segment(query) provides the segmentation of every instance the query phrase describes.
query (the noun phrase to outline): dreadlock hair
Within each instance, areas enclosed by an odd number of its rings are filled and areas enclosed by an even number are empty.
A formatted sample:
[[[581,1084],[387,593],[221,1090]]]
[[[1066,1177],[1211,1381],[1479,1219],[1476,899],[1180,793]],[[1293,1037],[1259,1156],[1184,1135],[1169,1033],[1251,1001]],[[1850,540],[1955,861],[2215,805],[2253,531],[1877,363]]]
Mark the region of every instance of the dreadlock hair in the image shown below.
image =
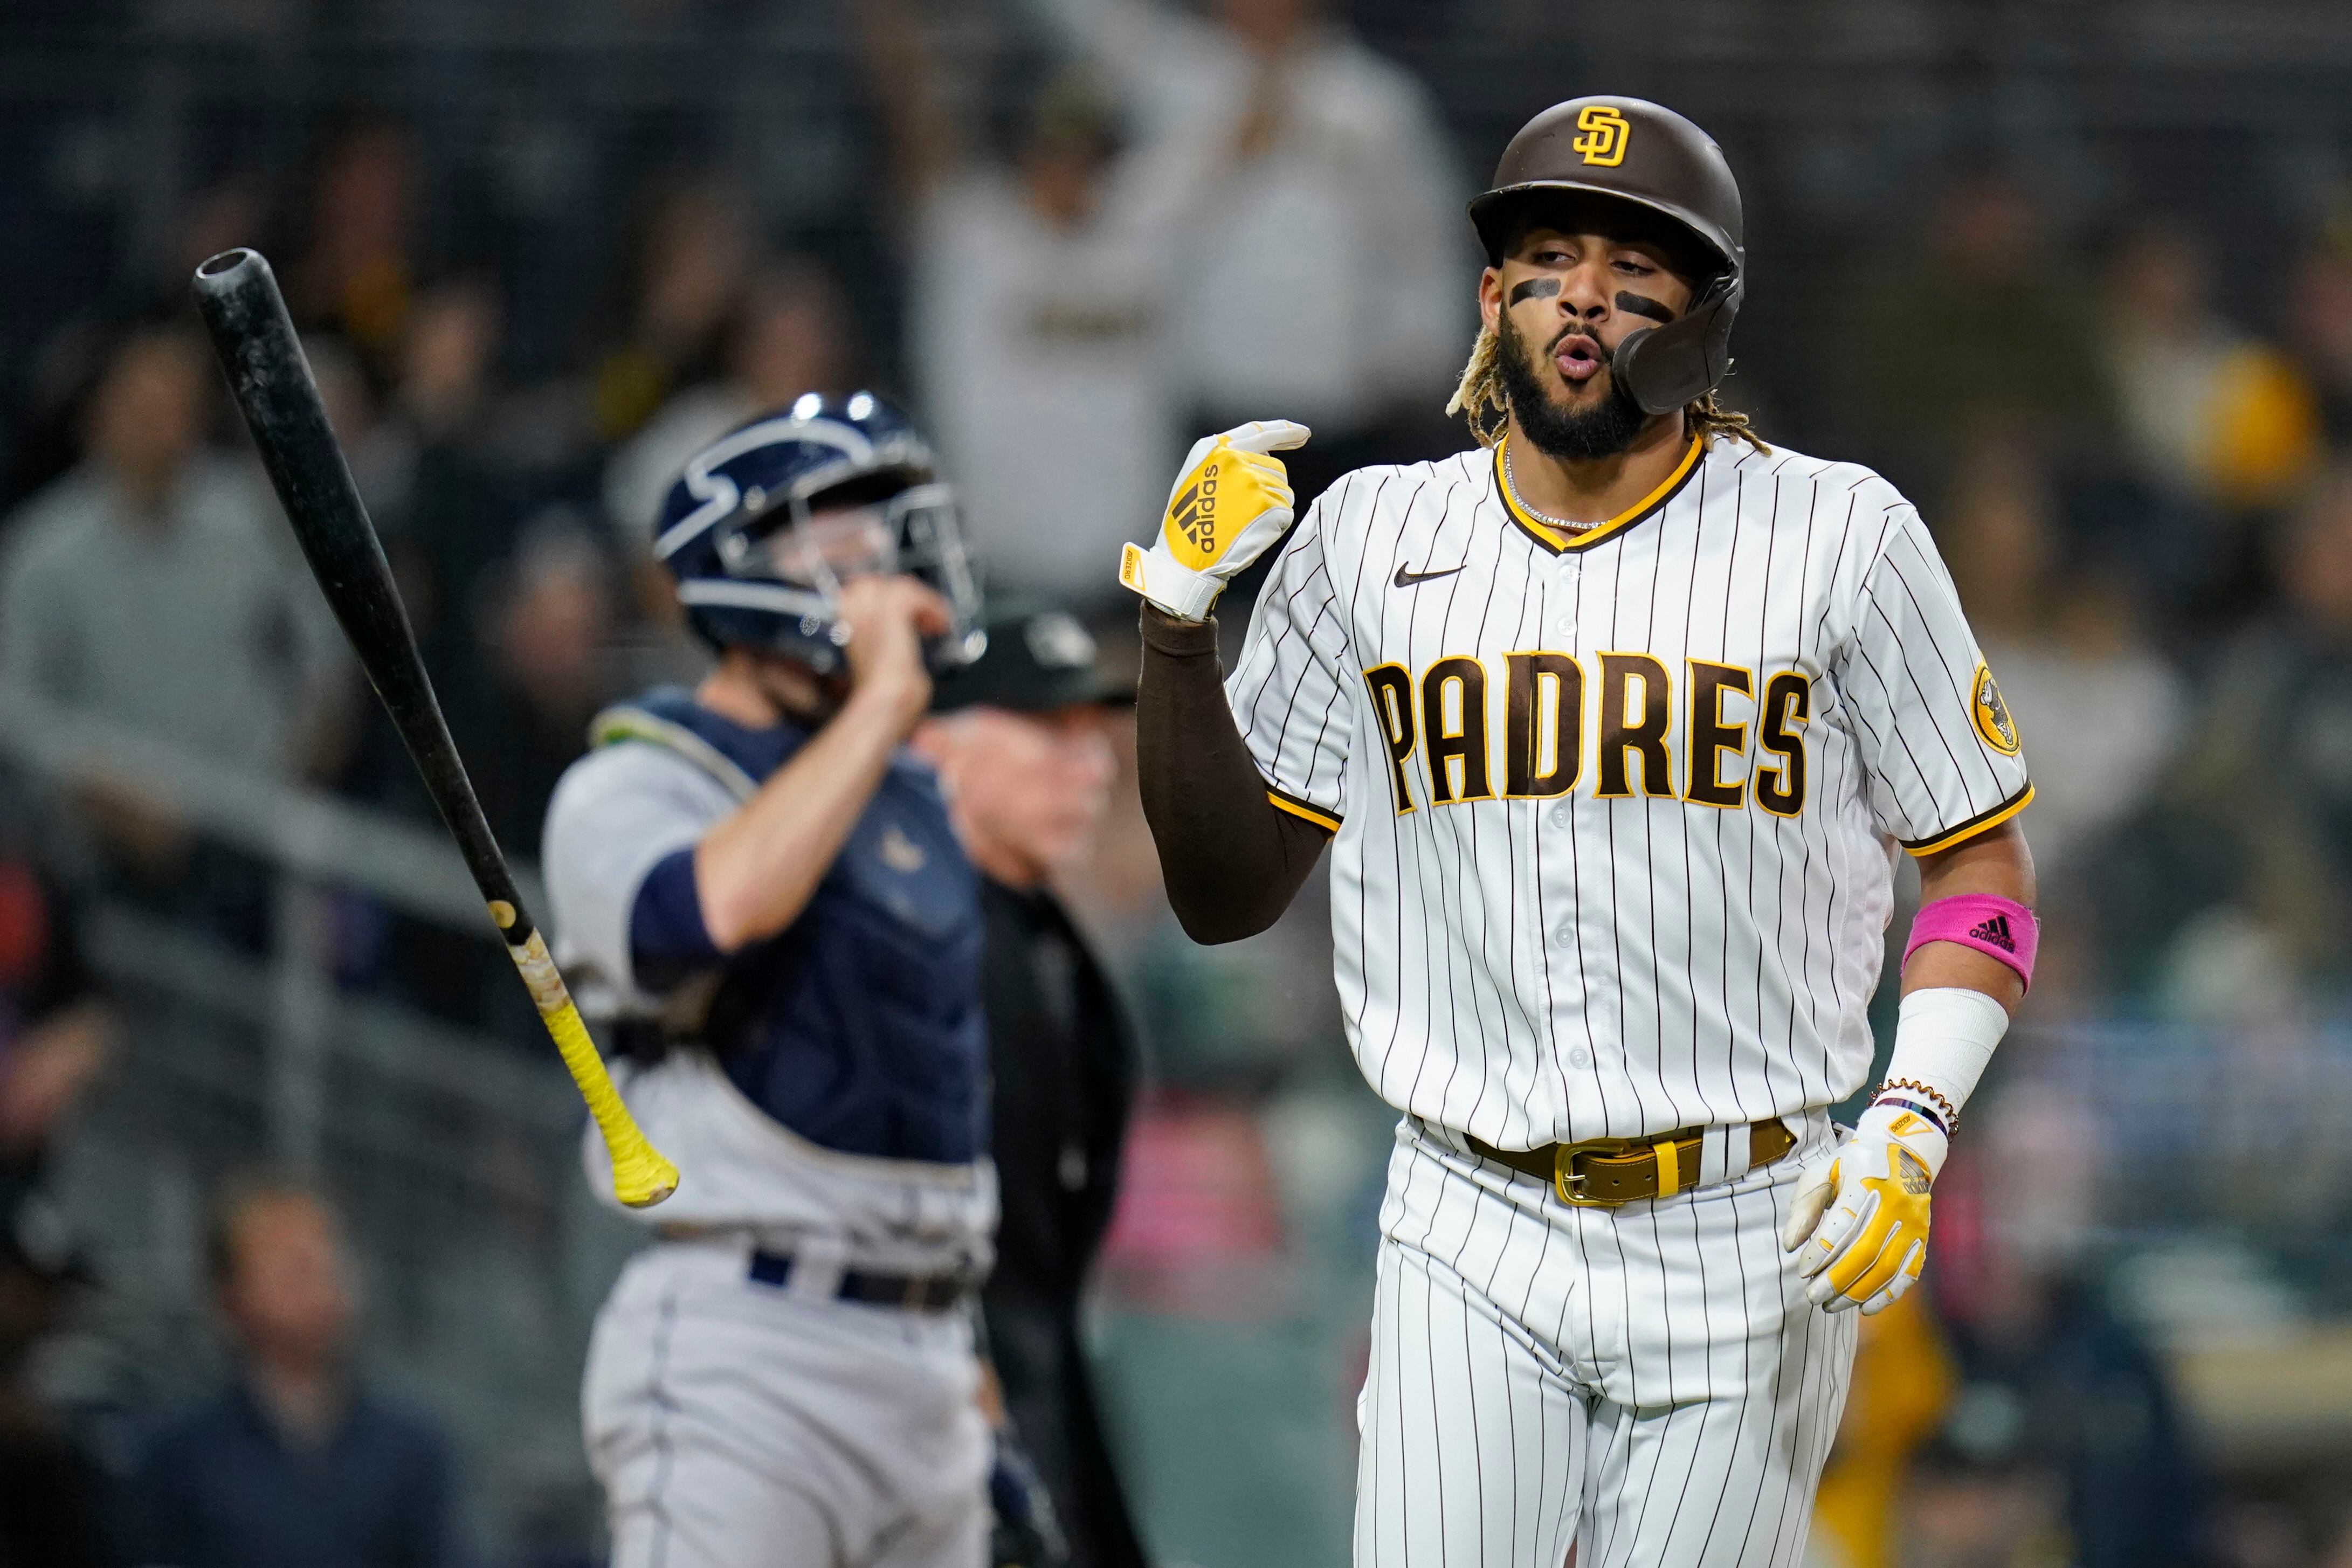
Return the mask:
[[[1480,447],[1493,448],[1502,440],[1508,414],[1499,368],[1500,341],[1495,330],[1482,326],[1458,384],[1444,412],[1464,416]],[[1722,408],[1711,390],[1685,405],[1683,411],[1686,429],[1710,442],[1720,436],[1743,441],[1761,454],[1772,450],[1752,429],[1748,414]]]

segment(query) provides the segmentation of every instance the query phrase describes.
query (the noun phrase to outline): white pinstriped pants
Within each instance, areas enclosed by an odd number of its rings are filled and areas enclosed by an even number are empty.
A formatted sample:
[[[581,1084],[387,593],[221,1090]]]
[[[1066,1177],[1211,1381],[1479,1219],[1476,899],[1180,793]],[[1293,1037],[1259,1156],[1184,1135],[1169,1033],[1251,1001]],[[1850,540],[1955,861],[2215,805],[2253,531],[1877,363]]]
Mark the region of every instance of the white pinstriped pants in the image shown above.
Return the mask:
[[[1826,1116],[1815,1112],[1796,1150],[1774,1166],[1699,1191],[1612,1209],[1567,1207],[1544,1184],[1465,1154],[1409,1119],[1400,1124],[1383,1209],[1370,1365],[1359,1406],[1360,1442],[1354,1553],[1358,1568],[1561,1568],[1573,1542],[1580,1568],[1791,1568],[1802,1556],[1814,1488],[1838,1424],[1854,1351],[1856,1313],[1831,1315],[1811,1305],[1778,1235],[1801,1158],[1828,1135]]]

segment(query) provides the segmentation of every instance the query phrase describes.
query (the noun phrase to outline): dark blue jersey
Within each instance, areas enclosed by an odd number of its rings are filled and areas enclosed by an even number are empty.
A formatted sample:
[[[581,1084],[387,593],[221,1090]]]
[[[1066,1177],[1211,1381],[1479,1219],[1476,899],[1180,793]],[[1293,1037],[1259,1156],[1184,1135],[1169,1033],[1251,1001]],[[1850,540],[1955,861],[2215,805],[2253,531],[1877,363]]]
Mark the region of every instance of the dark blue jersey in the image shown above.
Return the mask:
[[[986,1037],[981,988],[983,934],[980,882],[956,840],[934,775],[905,752],[894,758],[845,845],[798,917],[782,933],[729,956],[718,953],[702,925],[689,846],[670,852],[643,877],[629,914],[628,941],[637,986],[660,995],[718,974],[702,1033],[731,1081],[758,1106],[800,1136],[838,1153],[960,1165],[978,1159],[987,1147]],[[749,729],[701,706],[686,691],[668,687],[605,716],[597,731],[608,745],[666,745],[741,794],[780,770],[815,733],[795,724]]]

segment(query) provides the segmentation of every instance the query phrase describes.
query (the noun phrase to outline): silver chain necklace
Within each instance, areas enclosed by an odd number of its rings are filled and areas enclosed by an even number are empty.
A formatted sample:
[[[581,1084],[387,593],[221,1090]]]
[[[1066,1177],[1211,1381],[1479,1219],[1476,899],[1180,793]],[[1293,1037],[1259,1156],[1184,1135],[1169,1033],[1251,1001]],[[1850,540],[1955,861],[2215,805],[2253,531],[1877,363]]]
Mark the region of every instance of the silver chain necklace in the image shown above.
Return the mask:
[[[1572,522],[1553,517],[1536,508],[1527,502],[1517,482],[1510,452],[1506,441],[1503,450],[1506,483],[1517,505],[1538,521],[1570,534],[1580,534],[1595,525]]]

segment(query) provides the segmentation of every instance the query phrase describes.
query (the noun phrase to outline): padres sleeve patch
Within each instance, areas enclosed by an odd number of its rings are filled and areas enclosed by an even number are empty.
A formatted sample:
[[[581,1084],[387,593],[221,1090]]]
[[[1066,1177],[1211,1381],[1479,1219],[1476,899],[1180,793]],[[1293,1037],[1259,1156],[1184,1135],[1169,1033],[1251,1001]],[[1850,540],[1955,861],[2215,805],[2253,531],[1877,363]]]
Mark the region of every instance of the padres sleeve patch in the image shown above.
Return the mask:
[[[2014,756],[2020,752],[2021,744],[2013,720],[1987,665],[1980,663],[1976,668],[1971,700],[1971,715],[1976,730],[1985,744],[2002,755]]]

